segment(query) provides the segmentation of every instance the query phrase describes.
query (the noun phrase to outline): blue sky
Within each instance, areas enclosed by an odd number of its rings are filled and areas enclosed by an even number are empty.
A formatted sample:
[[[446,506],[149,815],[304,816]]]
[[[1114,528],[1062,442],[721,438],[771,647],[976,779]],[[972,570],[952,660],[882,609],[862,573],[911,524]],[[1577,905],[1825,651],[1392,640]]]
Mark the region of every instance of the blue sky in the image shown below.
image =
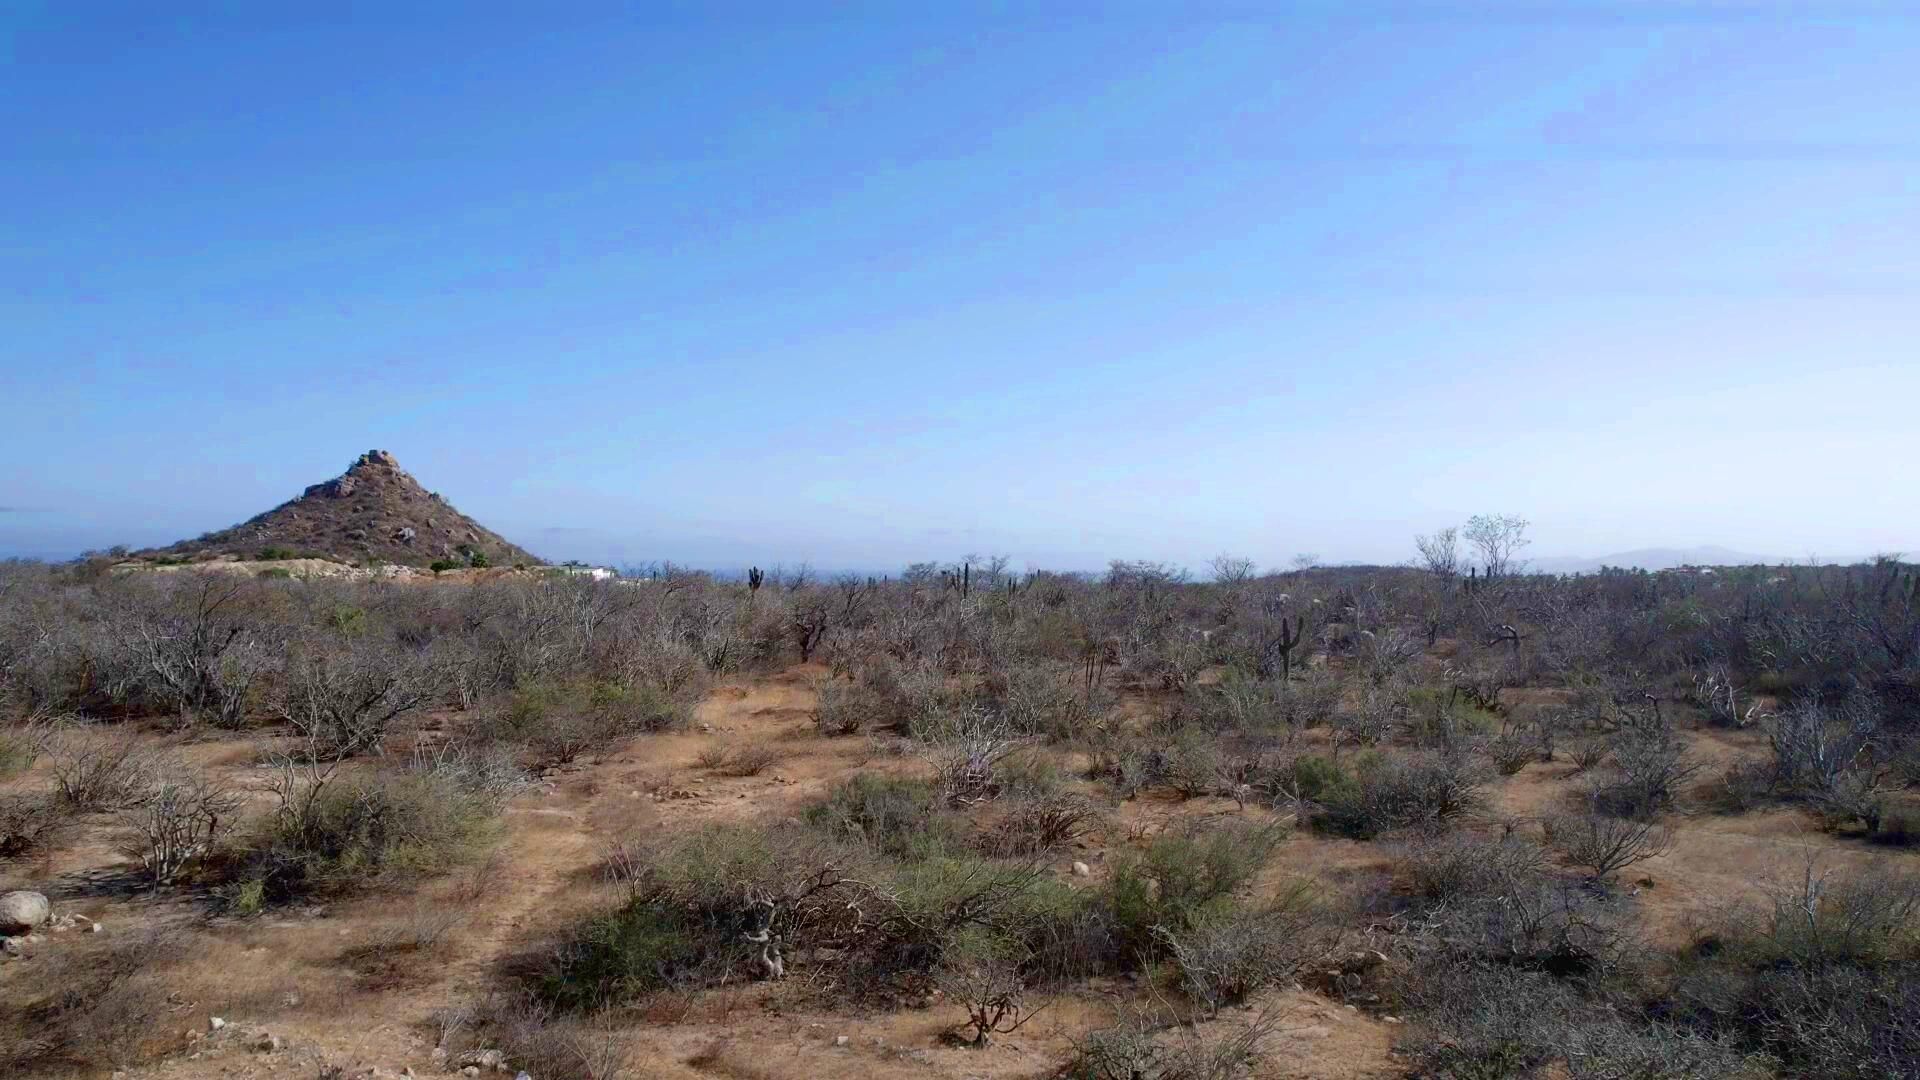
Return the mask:
[[[191,536],[266,509],[378,446],[478,519],[550,557],[873,567],[1001,551],[1021,565],[1096,566],[1111,558],[1406,558],[1411,535],[1490,509],[1527,515],[1541,555],[1711,543],[1784,556],[1920,549],[1920,424],[1920,10],[1876,4],[1288,4],[708,5],[9,5],[0,25],[0,551],[48,556]]]

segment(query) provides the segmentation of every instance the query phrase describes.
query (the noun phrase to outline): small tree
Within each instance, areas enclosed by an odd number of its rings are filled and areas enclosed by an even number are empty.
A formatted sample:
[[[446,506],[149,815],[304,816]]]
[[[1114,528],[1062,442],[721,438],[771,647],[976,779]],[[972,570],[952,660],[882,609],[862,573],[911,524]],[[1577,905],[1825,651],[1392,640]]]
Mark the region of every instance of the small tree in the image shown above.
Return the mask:
[[[1209,567],[1215,582],[1224,586],[1233,587],[1241,585],[1252,579],[1256,573],[1256,566],[1252,559],[1224,554],[1216,556],[1209,561]]]
[[[1459,530],[1449,526],[1430,535],[1416,535],[1415,542],[1422,563],[1429,572],[1442,577],[1451,577],[1457,574],[1460,556],[1458,548]]]
[[[337,757],[368,751],[380,753],[388,728],[394,720],[422,705],[432,696],[433,684],[424,667],[392,646],[356,645],[344,651],[314,651],[289,662],[286,683],[276,704],[281,715],[307,738],[317,752]]]
[[[47,754],[58,800],[67,807],[82,812],[121,809],[139,804],[150,792],[153,779],[163,763],[156,754],[139,743],[124,737],[112,737],[90,732],[71,731],[59,733],[49,740]]]
[[[1516,560],[1519,551],[1531,542],[1525,535],[1530,523],[1520,516],[1504,514],[1481,514],[1471,517],[1461,534],[1479,552],[1489,577],[1496,577],[1518,571],[1522,564]]]
[[[1671,844],[1672,832],[1651,822],[1592,814],[1581,814],[1550,819],[1546,824],[1549,843],[1576,866],[1592,871],[1594,878],[1603,882],[1621,869],[1664,853]]]
[[[235,612],[245,585],[243,578],[201,571],[158,607],[139,612],[126,626],[122,636],[126,648],[146,670],[162,701],[185,717],[204,716],[220,727],[235,728],[243,722],[252,684],[268,666],[268,651],[251,633]]]
[[[965,937],[949,949],[938,980],[943,991],[967,1011],[967,1025],[974,1031],[969,1044],[977,1049],[988,1046],[992,1034],[1015,1031],[1035,1014],[1024,1011],[1025,984],[1020,974],[1018,945],[982,934]]]
[[[175,774],[162,777],[142,804],[121,814],[121,822],[130,831],[126,852],[138,860],[154,886],[170,884],[180,872],[215,846],[231,830],[242,800],[235,792],[201,774]]]

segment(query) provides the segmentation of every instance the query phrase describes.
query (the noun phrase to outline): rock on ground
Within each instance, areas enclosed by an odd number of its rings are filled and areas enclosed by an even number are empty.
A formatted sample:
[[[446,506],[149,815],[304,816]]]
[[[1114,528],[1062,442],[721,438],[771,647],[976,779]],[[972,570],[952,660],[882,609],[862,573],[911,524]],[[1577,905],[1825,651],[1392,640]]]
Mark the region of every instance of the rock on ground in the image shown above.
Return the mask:
[[[27,934],[49,919],[50,905],[46,896],[38,892],[24,891],[13,891],[0,896],[0,935],[10,936]]]

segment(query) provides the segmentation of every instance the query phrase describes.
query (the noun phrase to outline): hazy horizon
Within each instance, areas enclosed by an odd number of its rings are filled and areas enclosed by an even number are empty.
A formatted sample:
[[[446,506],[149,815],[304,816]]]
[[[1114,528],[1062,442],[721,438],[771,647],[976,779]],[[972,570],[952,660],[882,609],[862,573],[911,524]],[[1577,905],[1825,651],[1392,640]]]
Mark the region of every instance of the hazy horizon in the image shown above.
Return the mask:
[[[1201,565],[1220,551],[1283,567],[1299,551],[1341,561],[1404,562],[1415,535],[1494,511],[1531,518],[1534,559],[1708,544],[1787,559],[1920,549],[1920,510],[1900,481],[1920,452],[1920,265],[1918,16],[1872,6],[1816,16],[1769,5],[1291,4],[1210,14],[957,6],[936,17],[873,5],[797,17],[775,6],[521,11],[481,6],[237,11],[190,21],[134,8],[19,7],[0,15],[9,223],[0,241],[0,557],[160,544],[235,524],[382,447],[466,514],[553,558],[869,568],[1004,552],[1021,565],[1092,569],[1115,557]]]

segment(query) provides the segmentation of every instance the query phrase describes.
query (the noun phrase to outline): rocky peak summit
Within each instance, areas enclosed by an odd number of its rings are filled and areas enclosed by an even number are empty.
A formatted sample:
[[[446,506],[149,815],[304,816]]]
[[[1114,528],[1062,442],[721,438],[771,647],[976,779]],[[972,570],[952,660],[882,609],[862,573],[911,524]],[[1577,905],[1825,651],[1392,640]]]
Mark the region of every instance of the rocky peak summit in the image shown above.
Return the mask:
[[[536,563],[540,560],[454,509],[437,494],[427,491],[387,450],[373,449],[359,456],[341,476],[307,487],[300,496],[236,526],[176,544],[153,554],[207,558],[226,556],[244,558],[320,557],[353,564],[379,562],[425,566],[437,561],[496,566]]]

